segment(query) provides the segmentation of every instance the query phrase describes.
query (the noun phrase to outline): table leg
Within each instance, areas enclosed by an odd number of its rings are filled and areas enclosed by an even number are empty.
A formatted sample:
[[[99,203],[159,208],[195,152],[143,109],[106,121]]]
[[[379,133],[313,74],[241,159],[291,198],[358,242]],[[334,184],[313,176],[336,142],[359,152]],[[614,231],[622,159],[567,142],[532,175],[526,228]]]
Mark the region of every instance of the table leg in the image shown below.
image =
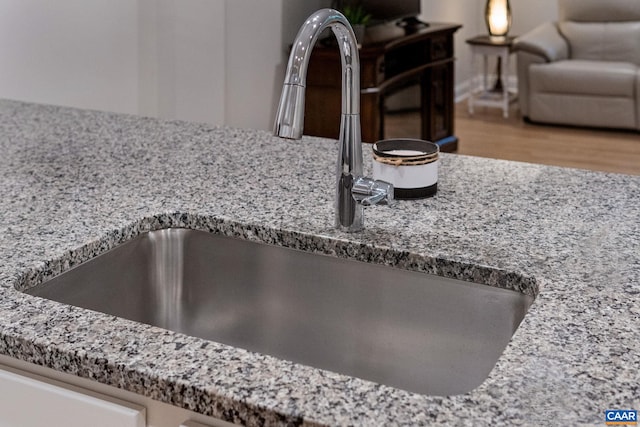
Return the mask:
[[[483,55],[483,92],[487,93],[488,89],[488,59],[487,55]]]
[[[477,81],[477,77],[476,73],[477,65],[476,63],[477,59],[475,51],[474,52],[472,48],[471,63],[471,67],[472,75],[471,79],[468,102],[467,101],[468,107],[468,113],[472,116],[474,113],[474,99],[477,88],[476,89]]]
[[[502,91],[503,93],[503,117],[508,119],[509,111],[509,89],[508,85],[507,76],[509,68],[509,57],[510,55],[508,51],[507,51],[501,55],[503,59],[504,65],[503,69],[501,71],[503,83]]]

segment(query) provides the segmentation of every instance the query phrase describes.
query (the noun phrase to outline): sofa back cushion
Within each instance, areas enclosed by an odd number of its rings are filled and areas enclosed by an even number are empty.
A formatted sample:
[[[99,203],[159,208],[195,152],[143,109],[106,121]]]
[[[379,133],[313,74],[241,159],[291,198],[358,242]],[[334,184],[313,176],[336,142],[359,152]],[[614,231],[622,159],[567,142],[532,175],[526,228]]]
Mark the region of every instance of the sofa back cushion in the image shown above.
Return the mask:
[[[558,11],[559,21],[592,22],[613,22],[640,21],[640,1],[636,0],[558,0]]]
[[[558,23],[561,34],[568,40],[570,48],[570,55],[572,59],[630,62],[640,66],[640,20],[636,22],[584,22],[562,21]],[[640,0],[635,3],[640,4]]]

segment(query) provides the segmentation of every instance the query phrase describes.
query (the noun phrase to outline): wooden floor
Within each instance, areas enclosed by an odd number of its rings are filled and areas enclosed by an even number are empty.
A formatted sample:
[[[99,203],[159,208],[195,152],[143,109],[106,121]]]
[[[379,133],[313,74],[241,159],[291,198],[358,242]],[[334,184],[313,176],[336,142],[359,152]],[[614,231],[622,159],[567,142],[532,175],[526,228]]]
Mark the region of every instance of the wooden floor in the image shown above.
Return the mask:
[[[468,114],[466,101],[456,104],[455,133],[459,140],[458,153],[477,156],[612,172],[640,175],[640,133],[634,132],[597,130],[532,124],[524,122],[518,113],[517,106],[512,105],[509,119],[504,119],[501,110],[494,108],[476,108],[473,116]],[[394,113],[386,117],[386,137],[416,137],[419,133],[418,113]]]

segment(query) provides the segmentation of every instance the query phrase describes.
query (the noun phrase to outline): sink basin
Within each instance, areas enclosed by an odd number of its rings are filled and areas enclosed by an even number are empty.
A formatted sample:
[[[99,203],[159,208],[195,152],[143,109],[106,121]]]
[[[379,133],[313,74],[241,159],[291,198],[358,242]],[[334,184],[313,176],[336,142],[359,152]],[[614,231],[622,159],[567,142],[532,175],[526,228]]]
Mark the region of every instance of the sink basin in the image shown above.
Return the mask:
[[[27,291],[27,293],[300,363],[424,394],[445,395],[465,393],[480,385],[489,374],[534,299],[517,292],[427,274],[310,253],[192,230],[174,228],[149,232]]]

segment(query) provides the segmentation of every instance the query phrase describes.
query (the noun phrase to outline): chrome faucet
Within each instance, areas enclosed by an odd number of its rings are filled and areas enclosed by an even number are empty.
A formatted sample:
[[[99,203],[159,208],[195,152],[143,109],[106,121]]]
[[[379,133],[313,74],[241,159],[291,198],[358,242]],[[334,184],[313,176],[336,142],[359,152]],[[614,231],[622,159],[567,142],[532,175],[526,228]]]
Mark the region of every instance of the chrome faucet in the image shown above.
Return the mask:
[[[294,139],[301,139],[303,130],[306,77],[311,52],[320,34],[327,28],[331,28],[337,40],[341,56],[342,70],[342,109],[339,142],[335,207],[335,223],[337,228],[351,232],[363,230],[364,221],[364,207],[381,203],[391,203],[393,199],[393,186],[386,182],[363,177],[363,164],[360,119],[360,66],[357,42],[352,28],[347,19],[338,11],[331,9],[322,9],[311,15],[301,27],[292,47],[287,68],[281,97],[275,121],[274,134],[280,137]]]

